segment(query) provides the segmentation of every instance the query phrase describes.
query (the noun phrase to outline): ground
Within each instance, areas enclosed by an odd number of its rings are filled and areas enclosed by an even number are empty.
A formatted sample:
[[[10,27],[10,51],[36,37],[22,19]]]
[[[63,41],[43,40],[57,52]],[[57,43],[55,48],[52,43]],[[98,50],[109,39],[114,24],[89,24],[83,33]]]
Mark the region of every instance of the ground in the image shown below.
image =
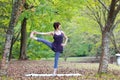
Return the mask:
[[[8,75],[7,79],[6,77],[0,77],[0,80],[119,80],[120,78],[120,67],[115,64],[109,64],[108,70],[108,74],[107,75],[105,74],[100,77],[97,74],[98,69],[99,65],[98,63],[86,63],[72,62],[68,61],[68,62],[61,61],[59,62],[59,66],[58,73],[60,74],[64,74],[77,73],[82,74],[82,76],[76,77],[56,77],[58,76],[52,77],[26,77],[25,74],[35,73],[40,74],[47,74],[45,73],[49,74],[53,73],[53,60],[24,60],[26,61],[11,60],[9,66],[8,71]]]

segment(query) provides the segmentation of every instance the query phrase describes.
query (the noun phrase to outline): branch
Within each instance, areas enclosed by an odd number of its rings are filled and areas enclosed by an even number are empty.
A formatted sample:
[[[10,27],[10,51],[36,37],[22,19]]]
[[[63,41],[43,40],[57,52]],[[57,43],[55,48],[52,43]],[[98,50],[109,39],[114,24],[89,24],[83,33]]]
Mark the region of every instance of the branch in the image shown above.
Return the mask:
[[[101,15],[102,17],[101,12],[102,11],[97,11],[96,12],[94,15],[98,24],[99,24],[99,25],[102,33],[103,26],[101,20]],[[100,6],[96,6],[96,9],[98,10],[99,9],[100,10]]]
[[[107,21],[106,10],[104,9],[102,9],[103,17],[106,24]]]
[[[13,40],[12,44],[14,44],[17,40],[20,35],[20,32],[22,31],[19,31],[15,39],[13,36]]]
[[[105,9],[109,12],[110,11],[108,7],[107,9],[107,6],[100,0],[98,0]]]
[[[119,4],[115,11],[115,15],[117,15],[120,10],[120,4]]]
[[[118,1],[120,0],[116,0],[116,4]]]
[[[103,30],[103,26],[101,20],[101,15],[98,13],[100,12],[93,9],[95,8],[87,6],[88,10],[89,9],[93,16],[91,16],[89,13],[88,15],[92,17],[93,21],[94,20],[98,23],[101,30],[102,31]],[[99,6],[97,7],[96,5],[96,8],[101,8]],[[89,3],[89,5],[90,5],[90,4]]]
[[[120,19],[118,20],[117,20],[115,24],[111,27],[111,30],[115,30],[113,29],[120,23]]]
[[[114,24],[117,25],[120,23],[120,19]]]
[[[115,37],[112,31],[109,36],[110,39],[112,43],[115,48],[115,51],[119,53],[120,53],[120,51],[117,44]]]

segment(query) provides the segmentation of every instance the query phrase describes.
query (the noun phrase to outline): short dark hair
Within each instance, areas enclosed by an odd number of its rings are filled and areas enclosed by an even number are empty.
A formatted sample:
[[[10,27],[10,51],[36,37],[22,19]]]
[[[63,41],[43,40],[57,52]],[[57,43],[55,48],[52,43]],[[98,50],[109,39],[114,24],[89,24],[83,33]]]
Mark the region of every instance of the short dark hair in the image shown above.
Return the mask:
[[[53,26],[55,30],[59,27],[60,24],[61,26],[60,22],[54,22]]]

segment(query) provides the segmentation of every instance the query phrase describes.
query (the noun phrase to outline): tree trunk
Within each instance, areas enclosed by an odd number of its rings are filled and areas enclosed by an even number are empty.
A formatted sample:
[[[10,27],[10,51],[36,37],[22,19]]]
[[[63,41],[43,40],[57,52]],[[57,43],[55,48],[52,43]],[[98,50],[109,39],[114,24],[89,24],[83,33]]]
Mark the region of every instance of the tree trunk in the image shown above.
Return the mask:
[[[23,6],[25,2],[25,0],[15,0],[12,10],[11,19],[10,21],[8,30],[7,30],[5,43],[3,55],[0,67],[1,68],[0,75],[7,75],[8,62],[8,58],[10,51],[11,43],[14,31],[14,28],[18,20],[18,18],[23,8]]]
[[[120,4],[119,3],[120,1],[116,0],[111,0],[110,8],[108,14],[107,20],[105,24],[105,26],[102,30],[102,51],[100,63],[98,71],[98,73],[107,73],[108,68],[109,56],[109,44],[110,38],[109,40],[110,32],[113,32],[113,28],[116,26],[114,26],[114,22],[116,18],[116,17],[120,10]]]
[[[11,44],[9,57],[9,61],[10,61],[12,57],[12,53],[13,45],[13,37],[11,43]]]
[[[102,35],[102,54],[101,55],[99,68],[98,73],[107,73],[109,60],[109,55],[108,57],[109,53],[109,32],[105,31],[107,32],[103,32]]]
[[[6,34],[6,40],[4,48],[4,52],[3,55],[0,67],[1,68],[0,75],[6,75],[7,74],[7,70],[8,60],[9,53],[11,44],[11,39],[12,35],[8,34]]]
[[[26,31],[27,18],[24,18],[22,22],[21,31],[21,40],[20,53],[19,59],[22,60],[26,60],[27,59],[26,55],[26,51],[27,43],[26,45],[27,37],[27,29]]]
[[[19,36],[21,31],[19,31],[16,37],[13,36],[10,49],[9,60],[10,61],[12,57],[12,51],[14,43],[15,43]]]

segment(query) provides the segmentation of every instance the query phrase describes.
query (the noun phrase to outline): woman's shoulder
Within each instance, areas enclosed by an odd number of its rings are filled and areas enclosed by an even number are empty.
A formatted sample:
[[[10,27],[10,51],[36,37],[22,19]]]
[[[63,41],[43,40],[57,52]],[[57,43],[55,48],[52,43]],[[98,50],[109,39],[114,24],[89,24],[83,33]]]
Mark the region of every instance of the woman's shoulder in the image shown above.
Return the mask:
[[[64,34],[64,31],[60,30],[62,31],[60,32]]]

